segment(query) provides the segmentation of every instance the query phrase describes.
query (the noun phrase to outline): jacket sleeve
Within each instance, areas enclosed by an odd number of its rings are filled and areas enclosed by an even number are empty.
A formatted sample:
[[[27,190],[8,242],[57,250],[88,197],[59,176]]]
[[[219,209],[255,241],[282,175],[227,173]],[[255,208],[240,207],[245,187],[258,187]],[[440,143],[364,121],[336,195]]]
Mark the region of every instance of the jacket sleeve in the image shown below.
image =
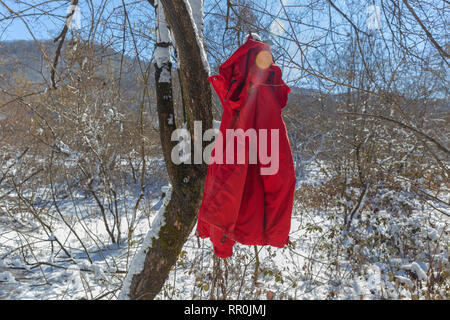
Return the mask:
[[[233,69],[231,79],[226,90],[224,101],[224,106],[228,107],[232,110],[240,110],[244,104],[245,100],[246,92],[244,92],[245,84],[247,76],[247,70],[246,59],[241,58],[233,65]]]
[[[225,70],[221,70],[220,74],[211,76],[208,79],[211,83],[219,98],[224,108],[232,111],[241,109],[245,101],[242,96],[246,78],[246,67],[244,59],[240,59],[228,68]]]

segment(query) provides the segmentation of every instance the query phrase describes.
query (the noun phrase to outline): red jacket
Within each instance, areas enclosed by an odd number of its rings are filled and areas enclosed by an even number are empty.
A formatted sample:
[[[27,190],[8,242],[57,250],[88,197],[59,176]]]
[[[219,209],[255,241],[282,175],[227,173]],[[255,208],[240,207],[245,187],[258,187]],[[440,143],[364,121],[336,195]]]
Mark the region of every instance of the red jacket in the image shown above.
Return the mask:
[[[223,107],[220,131],[223,137],[223,143],[218,145],[217,138],[211,157],[206,178],[202,203],[198,216],[197,233],[204,238],[209,237],[213,244],[215,256],[224,258],[232,256],[232,247],[236,241],[248,245],[269,245],[280,248],[288,244],[294,193],[296,180],[291,149],[285,126],[281,116],[281,110],[285,107],[290,89],[282,80],[280,68],[273,63],[270,48],[267,44],[249,38],[219,69],[219,74],[208,78],[219,97]],[[262,175],[260,170],[272,166],[258,154],[257,163],[249,161],[249,147],[245,149],[245,161],[240,163],[237,159],[237,145],[234,149],[234,157],[226,148],[227,144],[233,142],[230,136],[227,140],[226,129],[256,129],[268,129],[268,155],[276,154],[271,151],[272,142],[277,144],[279,151],[278,171],[269,175]],[[271,129],[279,129],[279,140],[272,141]],[[226,163],[227,156],[234,158],[233,163]],[[214,159],[223,159],[223,165],[218,160],[213,164]],[[256,150],[260,152],[260,144]]]

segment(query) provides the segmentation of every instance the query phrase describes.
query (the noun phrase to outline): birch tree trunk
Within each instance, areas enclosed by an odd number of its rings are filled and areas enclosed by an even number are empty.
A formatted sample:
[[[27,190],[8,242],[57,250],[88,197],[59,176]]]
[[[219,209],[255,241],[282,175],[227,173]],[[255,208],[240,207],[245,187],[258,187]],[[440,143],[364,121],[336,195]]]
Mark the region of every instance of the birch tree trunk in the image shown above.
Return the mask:
[[[207,168],[207,164],[187,164],[175,165],[171,159],[171,150],[176,142],[171,141],[171,134],[176,128],[172,97],[170,50],[170,38],[168,24],[176,43],[179,57],[181,83],[186,117],[187,127],[194,138],[194,121],[202,121],[202,131],[212,128],[212,96],[208,80],[209,68],[202,40],[203,10],[203,0],[156,0],[155,4],[157,19],[157,46],[155,56],[158,112],[161,142],[167,169],[172,188],[167,193],[164,203],[142,245],[131,264],[118,299],[153,299],[161,290],[169,274],[171,267],[175,264],[183,246],[195,224],[203,192],[203,185]],[[196,10],[194,15],[192,9]]]

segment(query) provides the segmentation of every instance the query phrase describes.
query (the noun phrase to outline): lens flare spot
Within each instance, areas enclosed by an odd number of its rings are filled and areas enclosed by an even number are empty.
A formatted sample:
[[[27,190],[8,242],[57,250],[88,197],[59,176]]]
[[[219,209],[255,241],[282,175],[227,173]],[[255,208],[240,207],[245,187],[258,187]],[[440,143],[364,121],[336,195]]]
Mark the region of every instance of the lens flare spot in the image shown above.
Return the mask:
[[[263,69],[267,69],[272,63],[272,56],[270,52],[266,50],[262,50],[264,51],[259,52],[256,57],[256,64],[259,68]]]

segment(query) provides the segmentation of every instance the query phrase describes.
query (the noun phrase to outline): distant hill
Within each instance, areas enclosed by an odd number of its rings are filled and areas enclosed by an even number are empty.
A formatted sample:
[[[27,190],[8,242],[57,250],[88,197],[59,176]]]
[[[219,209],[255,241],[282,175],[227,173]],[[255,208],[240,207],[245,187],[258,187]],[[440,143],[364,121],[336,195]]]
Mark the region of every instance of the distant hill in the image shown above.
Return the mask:
[[[43,52],[49,56],[53,53],[51,41],[40,42],[39,45],[43,49],[41,51],[34,41],[22,40],[18,40],[16,41],[12,41],[0,42],[0,71],[3,75],[16,73],[20,71],[24,74],[27,79],[33,81],[38,81],[42,80],[41,72],[48,76],[49,73],[44,69]]]
[[[9,84],[14,84],[14,76],[22,76],[27,80],[32,82],[36,85],[40,85],[47,87],[46,83],[50,83],[50,74],[56,50],[58,44],[50,40],[36,42],[32,40],[0,41],[0,81],[7,80]],[[65,75],[68,70],[68,65],[67,54],[73,54],[74,50],[80,49],[84,50],[95,51],[90,56],[89,63],[93,63],[95,74],[100,78],[110,78],[111,71],[116,81],[121,77],[121,86],[125,95],[134,96],[139,92],[139,83],[138,79],[139,67],[136,59],[126,56],[122,58],[120,53],[102,45],[83,42],[75,44],[71,41],[66,40],[58,64],[57,69],[59,74]],[[154,89],[153,76],[150,80],[150,88]],[[83,64],[83,58],[81,57],[78,65]],[[122,65],[122,72],[119,70]]]
[[[21,74],[28,80],[41,85],[45,86],[44,77],[50,84],[50,75],[51,65],[53,61],[57,44],[50,40],[37,42],[30,40],[19,40],[15,41],[10,41],[0,42],[0,74],[4,75]],[[77,46],[85,46],[87,50],[94,50],[95,54],[90,55],[94,61],[89,62],[94,64],[96,73],[100,76],[112,71],[117,80],[121,75],[121,85],[125,94],[131,96],[135,96],[140,94],[139,82],[137,78],[140,71],[136,58],[125,56],[122,61],[121,53],[110,48],[98,44],[78,43]],[[319,98],[324,95],[320,91],[315,89],[291,87],[287,109],[302,109],[307,106],[316,105]],[[70,40],[66,40],[58,65],[58,72],[62,74],[67,71],[67,60],[65,58],[69,50],[79,49]],[[178,77],[175,69],[173,75],[175,91],[177,92],[178,84]],[[329,97],[326,100],[325,104],[330,105],[334,105],[337,100]],[[154,77],[152,76],[150,80],[151,91],[155,89]],[[120,75],[120,69],[121,63],[123,69]],[[12,81],[10,76],[7,76],[8,81]],[[149,61],[143,61],[144,65]],[[129,106],[135,109],[137,106]],[[152,111],[154,106],[152,102]],[[178,98],[176,103],[179,103]]]

